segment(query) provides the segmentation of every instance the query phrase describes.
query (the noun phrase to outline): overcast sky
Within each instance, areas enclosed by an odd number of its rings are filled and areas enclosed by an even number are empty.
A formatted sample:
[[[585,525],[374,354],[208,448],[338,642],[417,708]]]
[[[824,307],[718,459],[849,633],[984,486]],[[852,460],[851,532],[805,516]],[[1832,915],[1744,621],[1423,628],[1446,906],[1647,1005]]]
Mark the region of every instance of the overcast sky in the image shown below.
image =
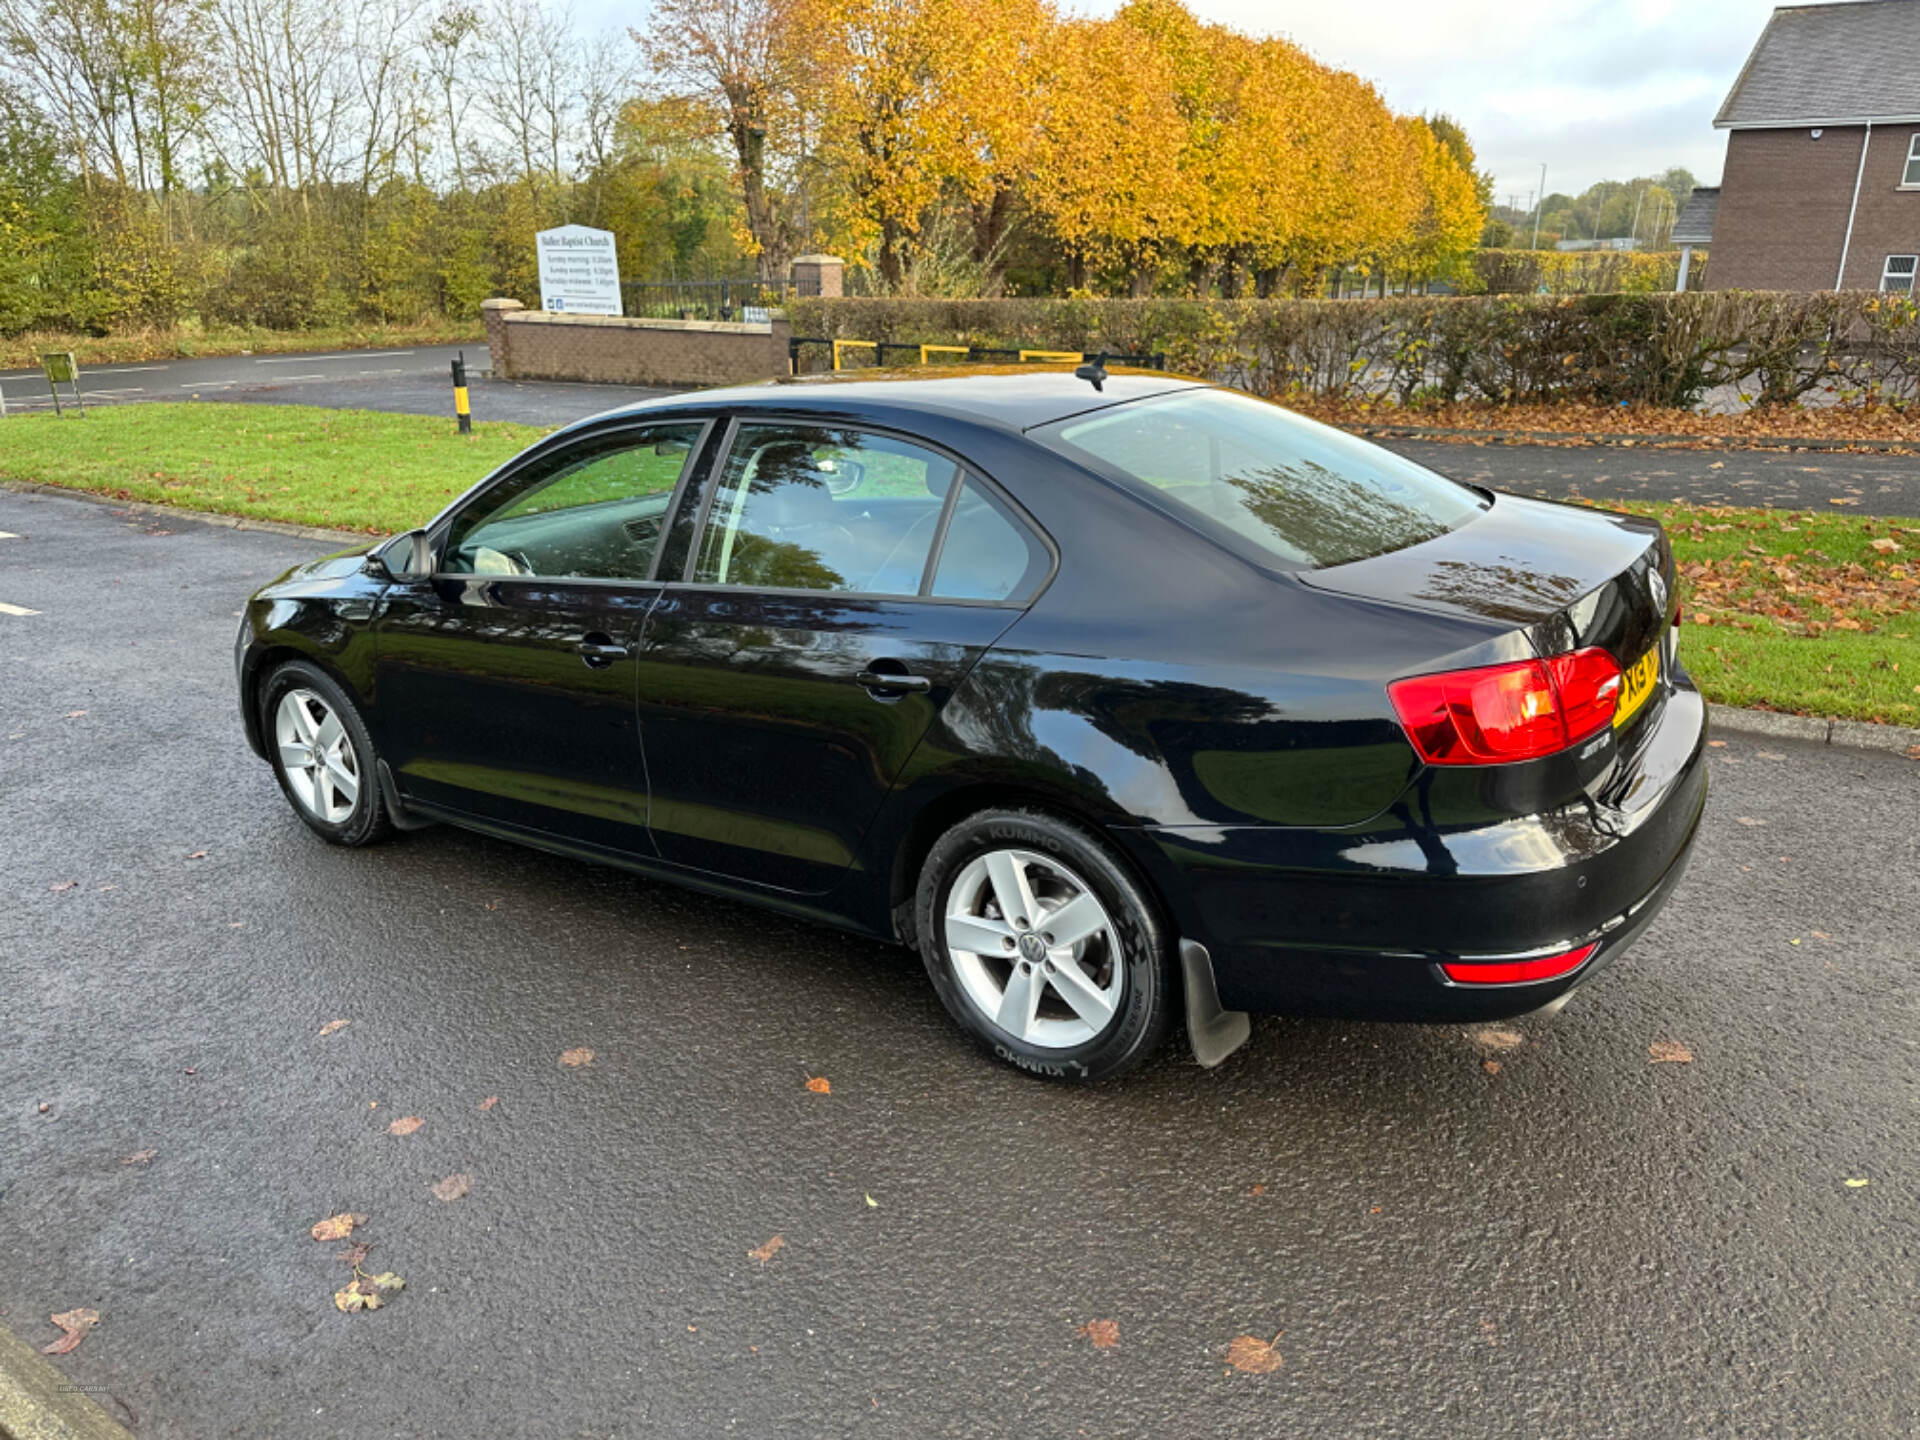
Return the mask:
[[[1703,184],[1718,182],[1726,139],[1710,123],[1775,5],[1769,0],[1532,0],[1372,0],[1331,4],[1324,0],[1187,0],[1199,16],[1252,33],[1284,33],[1322,61],[1373,80],[1397,112],[1447,111],[1464,124],[1503,204],[1516,193],[1523,207],[1546,162],[1548,190],[1576,193],[1601,178],[1625,179],[1685,164]],[[1110,13],[1119,0],[1079,0],[1086,13]]]

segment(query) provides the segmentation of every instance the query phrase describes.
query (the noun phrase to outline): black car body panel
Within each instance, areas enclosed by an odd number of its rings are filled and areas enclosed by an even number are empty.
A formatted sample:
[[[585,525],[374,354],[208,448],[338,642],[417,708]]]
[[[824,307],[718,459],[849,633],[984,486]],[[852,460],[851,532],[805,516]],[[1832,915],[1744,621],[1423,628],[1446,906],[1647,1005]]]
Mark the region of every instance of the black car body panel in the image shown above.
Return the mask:
[[[1677,878],[1705,802],[1705,710],[1673,649],[1672,553],[1653,522],[1498,495],[1470,522],[1425,543],[1347,564],[1289,574],[1251,563],[1026,434],[1069,415],[1163,395],[1192,383],[1116,373],[1098,391],[1066,374],[965,375],[935,380],[773,385],[675,396],[581,423],[544,440],[426,527],[436,548],[462,506],[523,466],[614,427],[681,419],[706,427],[667,503],[650,574],[616,582],[469,574],[398,578],[371,547],[293,569],[250,602],[237,653],[249,741],[264,754],[254,688],[274,659],[296,655],[324,665],[358,700],[403,805],[433,816],[890,938],[914,939],[906,912],[919,856],[949,823],[988,804],[1044,806],[1103,829],[1151,884],[1180,934],[1209,952],[1228,1007],[1432,1019],[1519,1014],[1580,982],[1643,927]],[[955,457],[1047,541],[1055,565],[1033,593],[991,603],[690,584],[695,530],[733,424],[790,418],[895,435]],[[1398,720],[1386,686],[1406,676],[1526,659],[1603,646],[1624,666],[1664,645],[1658,691],[1630,723],[1538,761],[1452,768],[1424,765]],[[1465,988],[1448,982],[1439,961],[1540,955],[1597,940],[1601,949],[1578,973],[1547,984]],[[904,694],[858,681],[879,671],[921,677],[925,689]]]

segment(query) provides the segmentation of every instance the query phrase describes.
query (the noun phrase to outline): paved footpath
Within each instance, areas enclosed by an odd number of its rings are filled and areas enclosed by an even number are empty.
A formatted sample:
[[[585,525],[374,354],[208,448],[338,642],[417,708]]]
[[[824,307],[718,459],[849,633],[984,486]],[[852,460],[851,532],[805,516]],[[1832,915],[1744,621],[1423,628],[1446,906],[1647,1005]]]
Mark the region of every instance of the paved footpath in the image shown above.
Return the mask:
[[[1657,927],[1553,1021],[1520,1021],[1513,1046],[1459,1029],[1257,1019],[1251,1045],[1210,1075],[1173,1048],[1136,1080],[1089,1092],[1048,1087],[984,1062],[961,1041],[905,952],[443,828],[356,853],[326,848],[298,825],[235,720],[230,648],[242,595],[316,547],[52,497],[0,493],[0,600],[39,614],[0,618],[0,1325],[43,1346],[50,1314],[90,1306],[102,1322],[58,1367],[145,1439],[668,1435],[1513,1437],[1911,1436],[1920,1359],[1920,961],[1920,766],[1905,757],[1728,735],[1695,864]],[[408,1283],[379,1314],[341,1315],[330,1299],[350,1272],[307,1228],[338,1211],[365,1213],[370,1265]],[[1264,1376],[1229,1371],[1228,1345],[1277,1335],[1282,1367]],[[1653,1042],[1684,1044],[1693,1062],[1650,1064]],[[1115,1321],[1118,1345],[1096,1350],[1080,1326]],[[447,1202],[429,1187],[460,1173],[472,1190]]]

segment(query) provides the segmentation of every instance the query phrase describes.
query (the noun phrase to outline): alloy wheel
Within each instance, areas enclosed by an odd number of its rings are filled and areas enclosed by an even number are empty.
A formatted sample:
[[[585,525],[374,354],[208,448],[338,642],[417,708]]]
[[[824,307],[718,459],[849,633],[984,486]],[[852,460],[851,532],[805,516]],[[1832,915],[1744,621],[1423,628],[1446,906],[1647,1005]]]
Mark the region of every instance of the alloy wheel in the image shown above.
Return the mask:
[[[1083,1045],[1103,1034],[1119,1012],[1124,979],[1120,942],[1111,917],[1088,883],[1060,861],[1032,851],[999,848],[978,856],[964,867],[948,891],[943,933],[954,971],[967,998],[1006,1037],[1040,1049],[1067,1049]]]
[[[280,764],[296,801],[313,817],[329,824],[343,824],[355,811],[361,784],[354,749],[341,721],[326,701],[312,690],[296,688],[285,693],[276,711],[275,730]]]

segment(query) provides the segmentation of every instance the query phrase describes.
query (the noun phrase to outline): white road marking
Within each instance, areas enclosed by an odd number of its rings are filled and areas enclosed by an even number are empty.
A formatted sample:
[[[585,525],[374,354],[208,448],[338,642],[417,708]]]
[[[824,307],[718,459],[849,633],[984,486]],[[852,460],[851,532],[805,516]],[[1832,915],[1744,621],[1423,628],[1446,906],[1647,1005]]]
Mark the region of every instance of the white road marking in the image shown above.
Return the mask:
[[[323,360],[381,358],[413,355],[415,351],[409,350],[384,352],[340,352],[332,354],[310,355],[263,359],[256,359],[254,363],[264,365],[272,365],[294,363],[305,363]]]
[[[0,602],[0,614],[22,617],[35,616],[42,612]]]
[[[155,364],[108,368],[95,368],[81,367],[84,375],[97,375],[131,373],[161,370],[171,368],[171,364]]]
[[[389,375],[406,373],[403,367],[395,367],[387,369],[363,370],[357,372],[361,375]]]
[[[102,397],[134,393],[145,393],[145,387],[121,387],[121,388],[98,390],[91,390],[83,392],[87,398]]]
[[[17,538],[21,538],[17,533],[0,531],[0,540]]]
[[[240,383],[235,381],[227,382],[190,382],[179,385],[177,388],[193,390],[221,388],[227,388]]]

